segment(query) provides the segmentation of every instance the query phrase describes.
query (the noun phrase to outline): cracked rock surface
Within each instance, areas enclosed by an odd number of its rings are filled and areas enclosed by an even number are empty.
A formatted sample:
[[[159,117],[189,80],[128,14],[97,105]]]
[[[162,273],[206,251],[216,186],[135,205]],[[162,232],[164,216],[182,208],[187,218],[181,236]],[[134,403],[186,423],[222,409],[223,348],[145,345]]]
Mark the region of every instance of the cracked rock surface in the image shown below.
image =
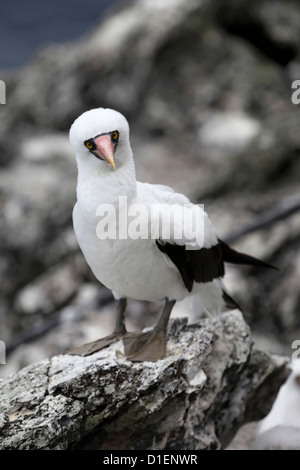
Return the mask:
[[[90,357],[81,357],[62,355],[27,366],[16,374],[0,382],[0,449],[165,449],[220,449],[226,446],[240,426],[248,421],[260,419],[268,413],[277,392],[287,375],[285,360],[254,349],[250,331],[240,312],[236,310],[227,313],[216,319],[206,319],[188,326],[185,318],[171,321],[168,342],[167,357],[155,363],[131,363],[123,356],[121,342]]]

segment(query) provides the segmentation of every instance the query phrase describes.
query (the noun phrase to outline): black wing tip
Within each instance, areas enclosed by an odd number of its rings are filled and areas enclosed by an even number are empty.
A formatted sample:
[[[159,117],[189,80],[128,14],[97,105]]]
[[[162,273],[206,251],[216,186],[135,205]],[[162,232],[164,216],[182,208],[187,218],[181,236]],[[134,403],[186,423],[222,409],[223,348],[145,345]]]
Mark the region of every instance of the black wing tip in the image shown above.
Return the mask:
[[[282,272],[282,269],[279,267],[275,265],[267,263],[268,266],[266,267],[270,267],[268,268],[275,270],[279,272]]]
[[[236,264],[247,265],[256,267],[265,268],[281,271],[280,268],[272,264],[259,259],[247,254],[239,252],[235,250],[228,245],[223,241],[219,239],[219,243],[222,249],[223,257],[224,261],[229,263]]]

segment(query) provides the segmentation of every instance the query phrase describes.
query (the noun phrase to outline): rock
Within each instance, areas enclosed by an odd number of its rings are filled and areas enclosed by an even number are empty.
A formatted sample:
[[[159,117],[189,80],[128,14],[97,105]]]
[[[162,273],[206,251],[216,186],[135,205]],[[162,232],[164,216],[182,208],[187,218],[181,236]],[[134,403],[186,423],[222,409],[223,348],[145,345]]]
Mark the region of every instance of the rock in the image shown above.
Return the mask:
[[[82,274],[86,269],[85,261],[82,256],[78,255],[73,257],[69,257],[66,262],[61,262],[59,265],[48,270],[47,273],[37,277],[31,284],[19,290],[16,300],[15,309],[22,314],[50,313],[56,310],[60,307],[67,304],[74,297],[78,290],[82,281]]]
[[[239,427],[246,421],[263,417],[270,409],[276,393],[286,376],[285,360],[252,349],[252,341],[249,330],[239,311],[231,311],[215,320],[209,319],[187,327],[185,318],[174,320],[170,326],[167,358],[156,363],[130,363],[122,355],[120,342],[90,357],[58,356],[31,365],[0,383],[1,412],[0,419],[0,449],[7,449],[150,449],[218,449],[226,446]]]
[[[199,133],[199,143],[203,149],[204,152],[207,159],[216,159],[220,162],[222,158],[229,158],[246,147],[256,137],[259,132],[260,127],[260,123],[246,115],[238,113],[227,112],[229,113],[222,113],[211,116],[202,126]]]
[[[7,377],[30,364],[61,353],[77,345],[92,341],[97,338],[105,336],[111,333],[115,316],[115,307],[112,295],[106,293],[105,289],[95,283],[82,283],[71,300],[64,301],[65,306],[52,311],[45,310],[44,313],[20,314],[20,318],[26,325],[19,334],[15,334],[10,341],[6,343],[6,364],[0,367],[1,377]],[[37,292],[37,296],[42,306],[41,298],[48,293],[46,288],[46,292]],[[129,324],[131,330],[136,329]]]
[[[237,0],[229,0],[226,4],[221,7],[217,13],[220,24],[233,34],[244,38],[250,42],[271,60],[280,64],[285,65],[295,59],[299,53],[299,44],[295,38],[299,31],[299,24],[300,14],[299,9],[292,0],[289,0],[283,5],[280,0],[275,0],[270,8],[268,2],[256,0],[251,3],[251,6],[245,2],[240,2]]]
[[[72,262],[72,254],[79,249],[71,224],[72,207],[75,201],[76,177],[76,167],[74,157],[70,152],[66,136],[55,135],[24,139],[20,160],[1,172],[0,181],[1,204],[2,202],[0,237],[1,241],[0,258],[1,288],[0,302],[4,304],[2,320],[8,330],[5,335],[5,340],[10,341],[12,332],[16,333],[23,327],[28,326],[26,320],[19,315],[22,310],[14,308],[19,304],[19,298],[23,292],[33,291],[39,277],[44,277],[44,284],[51,284],[51,269],[65,257],[69,257],[69,266]],[[53,306],[45,304],[40,311],[53,311]],[[33,308],[37,312],[41,306],[37,303]],[[57,297],[56,307],[60,304],[60,293]],[[48,282],[45,273],[50,269]],[[58,270],[63,271],[64,260]],[[38,297],[42,298],[43,294],[37,292]],[[64,289],[63,282],[60,290]],[[5,327],[1,327],[2,333]]]

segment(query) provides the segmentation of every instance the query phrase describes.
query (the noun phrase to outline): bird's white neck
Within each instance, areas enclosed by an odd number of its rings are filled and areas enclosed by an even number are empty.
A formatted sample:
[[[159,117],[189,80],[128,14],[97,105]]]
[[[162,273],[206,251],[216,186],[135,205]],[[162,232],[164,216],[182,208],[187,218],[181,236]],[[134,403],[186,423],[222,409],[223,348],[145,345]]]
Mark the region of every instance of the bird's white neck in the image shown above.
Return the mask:
[[[78,201],[81,207],[90,213],[95,213],[99,204],[112,204],[116,206],[119,202],[119,196],[125,196],[130,200],[136,193],[136,181],[135,168],[131,149],[128,144],[128,148],[116,153],[116,171],[110,165],[105,162],[100,161],[95,157],[91,156],[92,160],[88,164],[81,158],[77,158],[78,173],[77,196]],[[118,154],[122,157],[122,161],[118,160]]]

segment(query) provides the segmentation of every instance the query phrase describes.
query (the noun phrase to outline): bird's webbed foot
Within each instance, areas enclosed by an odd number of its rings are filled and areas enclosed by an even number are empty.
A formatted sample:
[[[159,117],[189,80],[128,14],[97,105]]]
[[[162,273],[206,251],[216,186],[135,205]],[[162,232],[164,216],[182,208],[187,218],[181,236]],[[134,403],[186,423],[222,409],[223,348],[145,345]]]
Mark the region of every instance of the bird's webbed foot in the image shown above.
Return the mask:
[[[160,359],[164,358],[166,354],[166,345],[167,333],[166,329],[159,329],[155,327],[154,329],[148,332],[136,333],[128,333],[123,337],[123,341],[125,354],[128,360],[136,362],[141,361],[146,361],[155,362]]]
[[[132,333],[127,333],[123,338],[124,350],[128,360],[135,361],[146,361],[155,362],[160,359],[163,359],[166,355],[167,328],[170,315],[176,300],[169,300],[167,298],[161,315],[155,327],[150,332]]]
[[[102,338],[95,341],[84,344],[81,346],[73,348],[65,352],[65,354],[72,355],[87,356],[95,353],[103,349],[104,348],[109,346],[115,342],[119,341],[122,337],[123,336],[122,334],[112,333],[112,334]]]

